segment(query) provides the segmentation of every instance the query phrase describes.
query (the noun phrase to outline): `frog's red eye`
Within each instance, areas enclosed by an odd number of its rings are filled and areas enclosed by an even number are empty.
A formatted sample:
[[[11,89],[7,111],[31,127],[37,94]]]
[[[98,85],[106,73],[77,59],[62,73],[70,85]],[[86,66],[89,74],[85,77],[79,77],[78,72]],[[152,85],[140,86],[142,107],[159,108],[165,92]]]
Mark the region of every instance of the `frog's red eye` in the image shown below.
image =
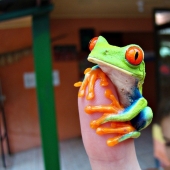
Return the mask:
[[[98,39],[98,37],[94,37],[94,38],[90,40],[89,44],[89,48],[91,52],[92,51]]]
[[[126,59],[130,64],[134,65],[138,65],[143,61],[144,57],[143,51],[138,47],[137,46],[133,46],[129,48],[128,48],[125,55]]]

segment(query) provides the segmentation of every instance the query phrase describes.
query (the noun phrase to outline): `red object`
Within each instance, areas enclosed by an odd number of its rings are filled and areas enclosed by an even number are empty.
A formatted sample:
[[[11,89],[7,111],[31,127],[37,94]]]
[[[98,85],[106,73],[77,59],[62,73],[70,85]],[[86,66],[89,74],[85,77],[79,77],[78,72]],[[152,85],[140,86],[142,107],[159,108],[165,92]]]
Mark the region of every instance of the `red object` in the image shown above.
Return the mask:
[[[160,72],[165,75],[170,75],[170,68],[169,67],[165,65],[161,65],[160,68]]]
[[[92,51],[98,39],[98,37],[94,37],[89,43],[89,47],[90,51]]]
[[[126,52],[126,59],[130,64],[134,65],[138,65],[143,61],[144,57],[143,51],[138,47],[137,46],[133,46],[129,48],[128,48]]]

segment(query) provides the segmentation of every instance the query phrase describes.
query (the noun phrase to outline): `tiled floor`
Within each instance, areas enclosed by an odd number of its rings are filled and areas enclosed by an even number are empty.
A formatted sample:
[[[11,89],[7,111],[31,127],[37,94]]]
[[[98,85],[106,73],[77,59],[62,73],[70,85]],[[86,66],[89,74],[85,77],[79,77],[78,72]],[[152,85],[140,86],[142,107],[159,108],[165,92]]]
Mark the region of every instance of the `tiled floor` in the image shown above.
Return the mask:
[[[143,170],[148,168],[152,168],[155,167],[155,164],[153,156],[153,147],[151,134],[151,130],[152,129],[148,128],[144,130],[143,130],[140,137],[137,139],[135,139],[135,144],[137,156],[139,163],[142,169]]]
[[[64,141],[60,143],[60,148],[61,154],[60,152],[61,158],[61,170],[91,170],[90,166],[87,155],[86,155],[82,142],[81,138],[77,138],[65,141]],[[31,150],[13,155],[11,158],[8,158],[8,168],[4,169],[2,166],[2,160],[0,163],[0,170],[44,170],[43,163],[41,148],[37,148]],[[139,162],[142,169],[144,169],[154,167],[153,151],[152,144],[151,133],[149,128],[145,129],[147,130],[142,131],[142,133],[141,137],[135,140],[135,145],[137,149],[136,150]]]

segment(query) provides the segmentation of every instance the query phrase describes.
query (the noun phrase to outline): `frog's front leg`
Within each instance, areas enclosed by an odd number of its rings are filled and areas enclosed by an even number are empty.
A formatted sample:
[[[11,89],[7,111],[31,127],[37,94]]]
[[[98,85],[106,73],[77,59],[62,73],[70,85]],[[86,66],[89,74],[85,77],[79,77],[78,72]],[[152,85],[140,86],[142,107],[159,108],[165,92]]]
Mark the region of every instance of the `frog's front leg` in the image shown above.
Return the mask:
[[[74,84],[75,87],[80,87],[78,95],[78,97],[83,97],[85,94],[85,92],[88,85],[88,92],[86,96],[86,99],[89,100],[93,99],[95,95],[94,92],[94,86],[97,79],[100,79],[101,80],[100,83],[101,86],[106,86],[108,85],[108,81],[106,76],[102,70],[97,66],[95,66],[91,68],[87,68],[84,73],[85,74],[85,78],[84,78],[83,82],[79,82]]]
[[[131,120],[135,117],[147,106],[147,102],[145,98],[141,97],[140,98],[135,100],[130,106],[126,108],[122,111],[121,111],[117,114],[111,114],[113,113],[105,115],[105,117],[103,117],[104,115],[100,118],[97,120],[92,121],[91,123],[91,127],[97,127],[107,122],[126,122]]]

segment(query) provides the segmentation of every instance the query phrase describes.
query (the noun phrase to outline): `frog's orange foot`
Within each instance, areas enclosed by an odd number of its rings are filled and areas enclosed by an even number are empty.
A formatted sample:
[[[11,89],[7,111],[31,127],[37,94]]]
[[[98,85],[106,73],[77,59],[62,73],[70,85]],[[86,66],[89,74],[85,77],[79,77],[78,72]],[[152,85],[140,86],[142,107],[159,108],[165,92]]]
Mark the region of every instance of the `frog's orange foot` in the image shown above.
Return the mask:
[[[119,109],[113,106],[109,105],[105,105],[91,106],[90,105],[85,107],[85,112],[89,114],[96,113],[96,112],[105,113],[116,113],[120,110]]]
[[[101,80],[100,85],[103,86],[107,86],[108,84],[108,80],[107,82],[104,78],[104,80]]]
[[[124,135],[119,135],[113,138],[108,139],[107,141],[107,145],[111,147],[116,145],[117,143],[118,145],[120,138]]]
[[[102,115],[99,119],[95,120],[94,120],[90,123],[90,127],[93,129],[97,129],[101,124],[106,123],[106,120],[105,122],[107,115],[110,115],[106,113]]]
[[[117,100],[113,93],[110,89],[107,89],[105,92],[105,97],[111,100],[112,101],[111,105],[118,108],[118,109],[122,110],[123,109],[123,105],[122,107],[121,105],[118,100],[118,98]]]
[[[111,138],[107,140],[107,145],[111,147],[114,146],[119,143],[127,139],[132,138],[138,138],[140,136],[140,132],[136,131],[133,131],[126,134],[120,135],[119,135],[115,137]]]
[[[89,73],[92,69],[91,68],[87,68],[86,70],[85,68],[84,74],[85,74]]]
[[[98,127],[96,130],[96,132],[98,135],[111,134],[109,133],[113,134],[111,133],[116,134],[127,134],[127,133],[135,131],[135,128],[133,126],[129,125],[125,126],[116,128],[106,127]]]
[[[83,83],[83,82],[80,81],[73,84],[75,85],[73,86],[77,87],[81,87]],[[84,72],[84,74],[86,74],[91,71],[91,68],[87,68]]]
[[[87,100],[89,100],[93,99],[95,95],[94,92],[95,91],[92,91],[88,93],[86,97]]]
[[[80,87],[82,84],[82,82],[77,82],[75,83],[74,84],[75,87]]]
[[[130,122],[130,121],[126,122],[112,122],[111,125],[112,128],[125,127],[130,126],[128,125],[132,126]]]
[[[90,123],[90,127],[93,129],[97,129],[100,125],[101,124],[97,121],[95,120]]]
[[[80,87],[80,89],[78,95],[79,97],[83,97],[85,93],[87,87],[88,85],[88,90],[87,94],[86,99],[89,100],[93,99],[95,95],[94,92],[94,86],[97,79],[100,79],[101,80],[100,83],[101,86],[107,86],[108,84],[107,76],[105,74],[100,68],[96,68],[92,69],[91,68],[87,68],[84,73],[85,74],[85,78],[84,78],[83,82],[78,82],[73,85],[76,87]]]

